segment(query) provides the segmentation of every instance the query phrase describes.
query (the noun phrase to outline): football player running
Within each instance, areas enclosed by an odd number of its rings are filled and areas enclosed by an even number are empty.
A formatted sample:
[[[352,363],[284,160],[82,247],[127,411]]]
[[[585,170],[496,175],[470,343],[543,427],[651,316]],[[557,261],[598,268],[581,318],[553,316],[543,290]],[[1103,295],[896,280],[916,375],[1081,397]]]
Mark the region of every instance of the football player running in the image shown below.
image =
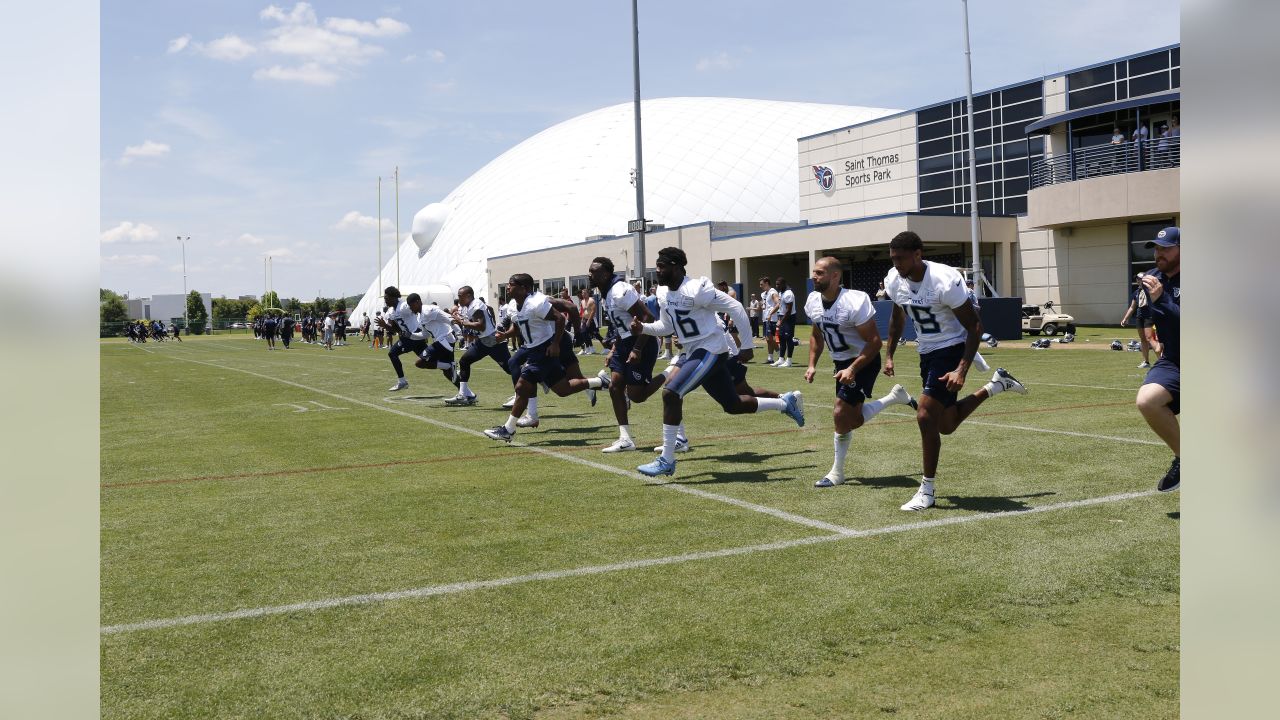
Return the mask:
[[[838,258],[827,256],[817,260],[812,270],[813,291],[807,298],[804,309],[812,325],[806,381],[812,384],[817,372],[817,363],[825,348],[829,350],[835,366],[836,397],[833,409],[834,427],[834,460],[831,470],[815,483],[815,487],[832,487],[845,481],[844,469],[853,431],[872,419],[887,406],[899,404],[915,407],[916,402],[902,385],[896,383],[889,394],[879,399],[869,401],[881,366],[880,353],[881,343],[871,299],[865,292],[841,287],[842,267]]]
[[[717,324],[716,311],[725,312],[740,327],[749,325],[749,321],[742,304],[715,288],[707,277],[692,278],[686,274],[687,256],[681,248],[667,247],[659,251],[656,262],[658,282],[666,288],[665,297],[659,296],[662,307],[658,323],[643,323],[638,317],[632,320],[630,333],[660,336],[675,335],[683,345],[686,358],[679,373],[663,387],[663,452],[655,461],[637,467],[638,472],[648,476],[673,475],[676,467],[674,453],[682,417],[683,397],[700,385],[728,414],[742,414],[773,410],[787,415],[800,426],[804,425],[802,398],[798,391],[787,393],[780,398],[759,398],[741,395],[736,390],[730,372],[726,334]],[[738,360],[746,362],[751,359],[752,349],[741,350]]]
[[[493,310],[481,299],[475,297],[473,289],[469,286],[459,288],[458,309],[453,315],[453,320],[461,327],[475,335],[475,341],[465,352],[458,362],[459,393],[444,403],[450,406],[466,406],[476,404],[478,397],[469,387],[471,366],[485,356],[497,362],[506,372],[510,354],[507,343],[498,341]]]
[[[985,400],[1005,390],[1025,394],[1027,389],[1003,368],[997,368],[990,381],[963,399],[956,399],[964,384],[982,334],[981,323],[959,271],[949,266],[924,260],[922,256],[923,242],[915,232],[903,231],[890,241],[890,259],[893,264],[885,279],[885,288],[894,306],[889,327],[889,339],[883,369],[885,376],[894,377],[894,354],[905,326],[907,312],[911,313],[916,330],[923,390],[918,400],[917,421],[921,435],[924,473],[920,487],[911,500],[900,507],[905,511],[923,510],[935,505],[935,482],[942,435],[950,435]]]

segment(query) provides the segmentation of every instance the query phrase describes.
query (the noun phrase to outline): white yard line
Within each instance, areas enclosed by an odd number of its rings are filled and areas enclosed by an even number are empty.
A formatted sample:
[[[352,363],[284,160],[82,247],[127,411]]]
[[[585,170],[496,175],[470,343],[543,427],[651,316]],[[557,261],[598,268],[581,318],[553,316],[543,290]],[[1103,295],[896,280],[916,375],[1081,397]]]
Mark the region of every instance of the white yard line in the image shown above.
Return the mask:
[[[362,605],[408,599],[416,599],[567,578],[595,575],[786,549],[847,539],[901,533],[950,525],[1043,513],[1135,499],[1155,495],[1156,491],[1150,490],[1063,502],[1021,510],[955,516],[864,530],[853,530],[840,534],[819,536],[716,550],[534,573],[490,580],[460,582],[395,591],[354,595],[217,613],[200,614],[105,626],[100,627],[101,635],[108,635],[302,612],[311,612],[330,608]]]
[[[834,533],[847,534],[855,531],[845,527],[773,508],[683,485],[649,478],[638,473],[598,462],[519,442],[511,441],[510,446],[520,447],[550,457],[632,479],[639,479],[647,483],[700,498],[716,501],[771,516],[789,522]],[[172,359],[242,373],[324,395],[347,402],[413,419],[457,432],[484,438],[492,442],[483,432],[378,404],[350,397],[276,377],[223,364],[166,355]]]
[[[1054,434],[1117,442],[1135,444],[1158,446],[1164,446],[1163,442],[1151,440],[1079,432],[983,421],[970,419],[965,419],[962,425],[974,425],[1026,431],[1030,432]],[[916,417],[914,413],[884,412],[880,414],[912,418]]]

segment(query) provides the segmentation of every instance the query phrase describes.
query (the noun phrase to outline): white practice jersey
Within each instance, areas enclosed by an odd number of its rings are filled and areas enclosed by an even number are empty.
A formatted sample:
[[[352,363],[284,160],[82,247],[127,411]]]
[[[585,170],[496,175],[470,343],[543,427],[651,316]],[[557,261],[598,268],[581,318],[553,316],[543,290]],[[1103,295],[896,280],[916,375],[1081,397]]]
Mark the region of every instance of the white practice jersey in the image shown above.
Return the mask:
[[[658,298],[662,313],[658,323],[644,323],[644,334],[663,336],[674,333],[679,339],[687,354],[703,348],[711,354],[720,354],[729,352],[726,335],[716,316],[716,312],[725,312],[738,327],[749,327],[749,320],[741,303],[715,288],[714,284],[706,277],[694,278],[687,275],[677,289],[672,290],[660,285],[658,289]]]
[[[629,311],[637,302],[641,302],[641,297],[632,285],[625,281],[616,281],[604,297],[605,310],[614,326],[614,331],[620,338],[625,339],[631,337],[630,325],[633,317]]]
[[[393,309],[388,309],[384,315],[384,319],[398,327],[400,333],[403,337],[415,339],[424,339],[425,335],[422,331],[421,322],[417,314],[413,313],[406,302],[401,298]]]
[[[875,311],[870,298],[865,292],[841,287],[837,297],[830,307],[826,307],[821,292],[815,291],[808,296],[805,307],[805,313],[814,327],[819,329],[827,349],[834,360],[846,361],[857,357],[863,350],[865,343],[857,328],[875,317]]]
[[[525,344],[533,346],[541,345],[551,339],[555,333],[555,321],[546,319],[553,309],[549,298],[540,291],[535,291],[525,298],[522,308],[518,306],[513,298],[507,305],[507,316],[517,327]]]
[[[782,322],[795,315],[797,311],[795,303],[795,296],[792,290],[789,288],[780,294],[780,308],[777,320]]]
[[[763,313],[762,318],[767,322],[777,321],[779,319],[775,310],[779,307],[780,298],[779,293],[772,287],[763,294],[762,299]]]
[[[447,347],[451,347],[455,343],[456,339],[453,333],[452,317],[436,305],[426,305],[418,315],[420,326],[438,342]]]
[[[739,336],[748,342],[746,348],[742,348],[734,338],[732,333],[730,333],[726,325],[721,318],[717,315],[717,322],[719,327],[724,333],[730,356],[735,357],[740,353],[742,349],[754,349],[752,342],[752,338],[748,335],[743,335]]]
[[[481,298],[475,298],[471,303],[461,309],[460,314],[469,321],[473,321],[475,313],[480,312],[482,316],[484,324],[481,329],[469,331],[473,334],[481,338],[490,336],[495,333],[495,322],[492,310],[486,304]]]
[[[898,275],[896,269],[891,268],[885,279],[885,287],[890,299],[905,310],[915,326],[919,346],[918,350],[922,354],[964,342],[967,336],[967,332],[954,313],[954,309],[969,302],[969,293],[960,272],[949,266],[924,260],[926,270],[921,283],[915,283]]]

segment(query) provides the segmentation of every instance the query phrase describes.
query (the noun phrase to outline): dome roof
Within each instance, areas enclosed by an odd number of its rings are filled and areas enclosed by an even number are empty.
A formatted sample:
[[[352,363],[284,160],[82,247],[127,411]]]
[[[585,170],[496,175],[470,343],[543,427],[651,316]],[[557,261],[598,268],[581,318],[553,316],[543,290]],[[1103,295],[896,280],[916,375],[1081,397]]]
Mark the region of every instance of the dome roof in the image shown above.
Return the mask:
[[[635,191],[629,180],[634,163],[634,125],[631,102],[596,110],[557,124],[516,145],[477,171],[441,201],[417,211],[410,234],[401,239],[399,250],[401,291],[434,285],[473,286],[480,297],[488,297],[486,258],[577,243],[590,236],[622,234],[635,214]],[[874,119],[895,111],[863,107],[727,98],[668,98],[643,101],[645,215],[670,227],[706,221],[739,222],[798,222],[797,138]],[[351,317],[372,311],[382,292],[376,277]],[[394,282],[396,258],[393,253],[381,275],[386,285]]]

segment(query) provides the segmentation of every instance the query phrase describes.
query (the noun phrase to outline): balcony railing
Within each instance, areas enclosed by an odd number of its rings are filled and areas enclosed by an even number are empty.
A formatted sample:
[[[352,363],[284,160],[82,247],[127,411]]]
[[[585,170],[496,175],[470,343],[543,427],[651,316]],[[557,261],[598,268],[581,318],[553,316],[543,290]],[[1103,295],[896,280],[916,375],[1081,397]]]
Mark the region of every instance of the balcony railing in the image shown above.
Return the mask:
[[[1030,178],[1031,188],[1096,177],[1149,170],[1180,167],[1180,135],[1141,141],[1099,145],[1074,149],[1068,154],[1036,160],[1031,163]]]

